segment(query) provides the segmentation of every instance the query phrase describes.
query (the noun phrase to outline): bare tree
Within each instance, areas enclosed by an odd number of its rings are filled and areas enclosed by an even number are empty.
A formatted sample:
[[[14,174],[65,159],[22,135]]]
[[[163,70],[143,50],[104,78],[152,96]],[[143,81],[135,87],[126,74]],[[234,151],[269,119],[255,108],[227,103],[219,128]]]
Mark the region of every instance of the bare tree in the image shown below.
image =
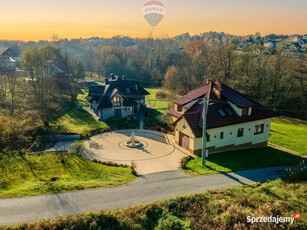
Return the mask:
[[[53,100],[55,96],[55,91],[54,82],[51,76],[52,74],[51,68],[52,64],[52,60],[54,59],[54,54],[50,49],[50,47],[44,47],[36,50],[28,50],[24,51],[22,61],[24,66],[26,67],[31,78],[30,84],[32,89],[32,95],[33,93],[32,102],[33,108],[37,111],[40,118],[43,123],[46,130],[49,130],[49,124],[52,119],[54,111],[53,108]]]

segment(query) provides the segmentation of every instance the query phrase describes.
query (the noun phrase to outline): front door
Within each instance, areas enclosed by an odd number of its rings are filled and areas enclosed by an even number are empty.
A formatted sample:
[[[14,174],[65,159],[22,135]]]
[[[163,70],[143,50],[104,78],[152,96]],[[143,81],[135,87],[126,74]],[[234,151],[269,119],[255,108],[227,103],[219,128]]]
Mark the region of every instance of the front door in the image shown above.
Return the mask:
[[[114,116],[117,117],[121,117],[121,109],[114,109]]]
[[[190,144],[190,137],[185,134],[181,132],[179,132],[179,145],[188,150],[190,150],[189,146]]]

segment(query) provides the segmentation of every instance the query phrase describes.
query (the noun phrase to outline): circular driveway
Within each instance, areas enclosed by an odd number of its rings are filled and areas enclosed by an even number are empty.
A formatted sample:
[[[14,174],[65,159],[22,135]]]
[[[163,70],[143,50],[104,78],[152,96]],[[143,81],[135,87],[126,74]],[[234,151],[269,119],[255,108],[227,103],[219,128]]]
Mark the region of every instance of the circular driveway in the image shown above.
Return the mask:
[[[90,152],[91,159],[96,159],[100,161],[108,161],[130,165],[133,160],[136,164],[136,169],[139,174],[147,174],[166,171],[175,170],[179,168],[181,158],[191,154],[186,150],[174,144],[174,137],[171,135],[149,130],[121,130],[121,131],[108,132],[91,137],[90,139],[84,142],[85,147],[88,152]],[[132,133],[134,131],[137,139],[143,143],[142,147],[134,149],[129,148],[125,146],[125,142],[129,140]]]

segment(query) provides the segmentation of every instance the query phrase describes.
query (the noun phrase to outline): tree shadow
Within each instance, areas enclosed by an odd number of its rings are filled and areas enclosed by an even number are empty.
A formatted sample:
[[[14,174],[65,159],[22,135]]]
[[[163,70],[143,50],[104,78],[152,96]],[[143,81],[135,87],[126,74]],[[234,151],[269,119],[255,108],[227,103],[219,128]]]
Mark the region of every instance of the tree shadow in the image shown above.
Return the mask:
[[[276,133],[287,136],[287,134],[286,133],[282,133],[277,131],[272,130],[269,132]],[[271,134],[270,135],[271,137]]]
[[[23,161],[27,164],[32,174],[36,179],[40,181],[45,181],[43,180],[37,176],[30,162],[25,158],[25,154],[21,153],[19,153],[19,155]]]

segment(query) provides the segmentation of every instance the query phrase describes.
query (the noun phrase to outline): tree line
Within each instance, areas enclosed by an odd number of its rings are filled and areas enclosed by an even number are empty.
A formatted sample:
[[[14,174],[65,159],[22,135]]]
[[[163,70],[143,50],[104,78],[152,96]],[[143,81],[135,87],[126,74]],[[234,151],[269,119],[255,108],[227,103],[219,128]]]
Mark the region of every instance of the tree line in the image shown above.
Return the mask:
[[[27,49],[22,53],[20,67],[27,71],[6,71],[2,66],[2,70],[0,67],[0,151],[5,148],[10,149],[19,149],[25,146],[36,136],[50,131],[50,124],[57,116],[64,102],[69,101],[73,103],[77,100],[77,96],[79,91],[78,80],[85,77],[85,70],[82,64],[72,57],[62,53],[60,49],[52,44],[34,49]],[[56,63],[61,63],[64,72],[59,74],[56,70]],[[43,124],[44,130],[41,127]]]

